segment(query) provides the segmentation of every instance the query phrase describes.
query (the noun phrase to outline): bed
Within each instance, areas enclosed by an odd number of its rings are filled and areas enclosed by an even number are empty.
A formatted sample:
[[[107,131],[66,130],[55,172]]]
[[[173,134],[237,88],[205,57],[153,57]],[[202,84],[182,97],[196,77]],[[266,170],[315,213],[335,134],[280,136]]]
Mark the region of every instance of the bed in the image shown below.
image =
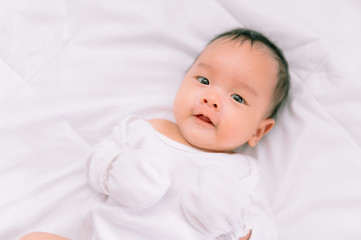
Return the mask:
[[[275,215],[280,240],[361,239],[361,45],[361,1],[334,1],[230,0],[183,0],[179,1],[153,0],[118,1],[114,0],[52,0],[1,0],[0,5],[0,239],[19,239],[24,233],[32,231],[48,231],[79,240],[81,222],[86,202],[94,196],[85,177],[85,163],[94,145],[108,135],[119,119],[128,114],[135,114],[149,118],[156,117],[171,118],[172,100],[184,73],[208,41],[218,33],[236,27],[247,27],[263,32],[282,48],[290,64],[291,82],[290,96],[287,103],[280,111],[276,126],[256,148],[245,147],[241,149],[259,160],[271,205]]]

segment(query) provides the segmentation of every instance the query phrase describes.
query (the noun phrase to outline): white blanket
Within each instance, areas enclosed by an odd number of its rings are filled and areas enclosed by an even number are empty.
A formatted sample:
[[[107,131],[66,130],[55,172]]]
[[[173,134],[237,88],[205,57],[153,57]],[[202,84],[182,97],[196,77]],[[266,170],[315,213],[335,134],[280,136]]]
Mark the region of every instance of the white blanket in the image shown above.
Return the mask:
[[[282,48],[290,64],[292,83],[289,101],[281,110],[276,126],[254,150],[244,146],[242,150],[259,159],[263,169],[266,186],[276,218],[276,222],[281,240],[361,239],[361,59],[361,3],[357,1],[313,1],[257,0],[253,1],[237,0],[183,0],[179,1],[157,0],[116,0],[52,0],[1,0],[0,8],[0,239],[17,239],[28,231],[50,231],[78,240],[84,203],[94,195],[88,187],[84,172],[84,164],[93,146],[110,133],[115,123],[129,113],[150,117],[171,118],[172,100],[184,73],[208,41],[218,33],[236,27],[247,27],[263,32]]]

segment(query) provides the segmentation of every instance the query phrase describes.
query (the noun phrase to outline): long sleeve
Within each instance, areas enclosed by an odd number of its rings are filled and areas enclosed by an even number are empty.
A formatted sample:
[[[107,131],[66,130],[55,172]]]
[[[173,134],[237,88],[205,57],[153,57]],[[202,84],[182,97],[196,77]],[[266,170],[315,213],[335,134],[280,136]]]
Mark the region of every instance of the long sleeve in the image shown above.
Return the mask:
[[[170,184],[170,177],[168,172],[164,165],[161,157],[157,154],[147,150],[139,149],[138,145],[131,147],[128,146],[127,138],[132,138],[133,128],[128,128],[127,120],[132,120],[132,118],[126,118],[125,121],[121,122],[114,130],[112,135],[107,139],[96,146],[93,154],[89,161],[88,168],[88,177],[91,187],[96,191],[105,194],[114,199],[120,204],[126,207],[133,208],[144,208],[152,205],[159,201],[169,188]]]
[[[260,170],[258,166],[255,169],[253,174],[251,196],[250,196],[252,204],[252,220],[253,224],[252,231],[251,240],[276,240],[278,239],[274,216],[271,208],[269,202],[265,189],[260,177]]]

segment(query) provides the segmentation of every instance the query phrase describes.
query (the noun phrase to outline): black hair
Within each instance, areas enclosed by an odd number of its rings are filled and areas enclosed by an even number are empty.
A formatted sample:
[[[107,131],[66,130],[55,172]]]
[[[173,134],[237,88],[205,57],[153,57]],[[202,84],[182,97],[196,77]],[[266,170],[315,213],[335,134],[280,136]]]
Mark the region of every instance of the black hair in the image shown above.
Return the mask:
[[[250,41],[252,47],[257,42],[266,46],[271,51],[272,55],[278,63],[279,68],[278,71],[278,80],[273,93],[273,103],[271,106],[270,111],[268,116],[271,118],[276,118],[278,110],[282,104],[287,98],[290,85],[290,78],[288,68],[288,64],[281,50],[270,40],[261,33],[254,30],[242,28],[237,28],[232,30],[222,33],[218,35],[209,42],[208,45],[218,39],[223,39],[228,38],[232,40],[239,40],[241,44],[246,41]]]

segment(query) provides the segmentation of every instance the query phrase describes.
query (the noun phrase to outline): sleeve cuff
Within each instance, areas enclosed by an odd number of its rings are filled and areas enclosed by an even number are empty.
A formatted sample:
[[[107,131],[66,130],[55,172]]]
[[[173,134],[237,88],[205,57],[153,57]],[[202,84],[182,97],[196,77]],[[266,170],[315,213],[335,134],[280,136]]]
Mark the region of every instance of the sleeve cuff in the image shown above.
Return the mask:
[[[112,164],[115,160],[117,156],[123,152],[118,145],[113,142],[109,141],[97,145],[93,154],[90,158],[88,164],[88,178],[90,186],[96,191],[104,194],[109,195],[108,189],[107,188],[106,183],[108,176],[108,172]]]

